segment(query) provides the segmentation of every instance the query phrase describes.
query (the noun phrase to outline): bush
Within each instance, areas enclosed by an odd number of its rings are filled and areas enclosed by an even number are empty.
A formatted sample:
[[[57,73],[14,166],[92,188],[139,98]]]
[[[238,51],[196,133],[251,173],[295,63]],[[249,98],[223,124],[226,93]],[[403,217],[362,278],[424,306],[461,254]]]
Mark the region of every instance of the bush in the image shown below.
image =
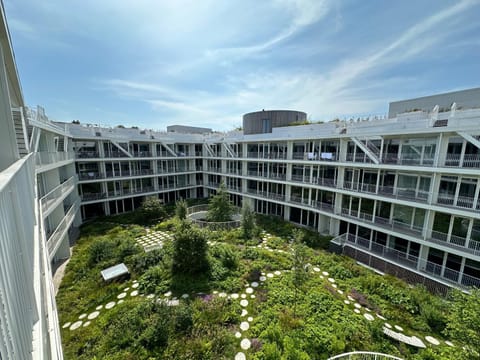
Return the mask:
[[[139,210],[139,213],[141,217],[139,220],[148,221],[158,220],[162,219],[166,217],[166,212],[163,206],[158,198],[153,197],[149,197],[144,200]]]
[[[151,267],[159,264],[162,260],[165,254],[163,248],[161,249],[155,249],[151,251],[147,252],[143,252],[139,253],[132,257],[130,261],[131,263],[132,271],[138,274],[140,274],[144,272]]]
[[[172,269],[173,273],[195,275],[205,273],[207,273],[209,269],[209,263],[207,253],[208,247],[205,233],[184,220],[174,235],[174,248]]]
[[[170,275],[167,270],[160,266],[153,266],[146,271],[141,277],[139,281],[139,287],[142,292],[147,293],[153,293],[160,294],[165,292],[169,290],[170,286]]]
[[[216,258],[219,259],[224,267],[230,270],[234,270],[238,267],[239,261],[238,251],[231,246],[218,244],[218,245],[212,247],[210,250],[211,255]]]
[[[88,251],[88,262],[91,267],[105,261],[110,260],[115,257],[115,244],[111,240],[105,239],[100,239],[95,241],[89,246]]]

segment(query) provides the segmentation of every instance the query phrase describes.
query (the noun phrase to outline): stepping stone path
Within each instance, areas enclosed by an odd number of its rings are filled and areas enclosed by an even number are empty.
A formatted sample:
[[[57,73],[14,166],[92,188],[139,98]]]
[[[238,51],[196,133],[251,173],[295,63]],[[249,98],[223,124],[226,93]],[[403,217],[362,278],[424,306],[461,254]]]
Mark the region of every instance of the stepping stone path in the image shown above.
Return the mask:
[[[164,242],[172,240],[172,236],[170,233],[162,231],[156,231],[146,228],[147,234],[143,236],[136,238],[136,242],[143,247],[146,252],[150,251],[157,248],[161,248]]]
[[[318,265],[312,267],[312,274],[317,274],[322,279],[326,279],[331,287],[337,288],[336,292],[342,297],[345,305],[353,305],[355,313],[361,314],[364,309],[363,317],[368,321],[374,321],[377,319],[384,321],[383,330],[384,334],[394,339],[419,348],[425,348],[426,346],[422,340],[415,336],[407,336],[403,334],[403,328],[398,325],[391,326],[381,314],[375,313],[376,317],[370,314],[371,310],[358,304],[354,298],[350,295],[344,296],[344,291],[339,289],[334,278],[330,277],[328,271],[322,271]],[[282,274],[282,271],[277,270],[272,273],[261,273],[259,280],[245,285],[245,293],[240,294],[236,293],[228,294],[223,292],[213,291],[213,295],[224,298],[239,300],[242,307],[241,318],[247,316],[249,303],[246,293],[253,299],[255,290],[266,281]],[[118,304],[123,303],[128,291],[130,287],[126,287],[117,296],[118,302],[114,301],[110,301],[104,305],[98,305],[94,311],[88,315],[84,312],[78,317],[78,321],[65,323],[62,327],[64,330],[68,328],[73,331],[81,327],[86,327],[90,325],[91,321],[99,316],[102,309],[109,310]],[[173,239],[171,235],[165,232],[147,230],[147,235],[137,238],[137,242],[144,247],[145,251],[151,250],[157,247],[161,247],[164,241]],[[247,360],[245,352],[251,348],[251,341],[245,334],[250,328],[250,324],[253,320],[253,316],[249,316],[246,321],[242,321],[239,326],[240,330],[235,333],[235,337],[238,339],[242,338],[239,345],[242,350],[236,353],[234,360]],[[155,294],[149,294],[146,297],[155,301],[162,301],[168,306],[175,306],[179,305],[179,300],[176,296],[171,299],[172,291],[165,292],[163,298],[155,298]],[[272,237],[270,234],[263,232],[263,242],[256,247],[274,251],[286,253],[286,251],[271,249],[267,246],[267,240]],[[130,292],[130,297],[134,297],[138,295],[143,296],[137,289],[139,285],[137,280],[133,280],[131,287],[134,290]],[[430,344],[434,346],[438,346],[440,341],[431,336],[425,336],[425,340]],[[180,298],[184,300],[188,299],[190,295],[185,293]],[[455,345],[449,341],[444,341],[447,346],[454,347]],[[87,316],[88,321],[84,322],[83,321]],[[198,294],[203,296],[206,294]],[[394,331],[394,327],[398,332]]]

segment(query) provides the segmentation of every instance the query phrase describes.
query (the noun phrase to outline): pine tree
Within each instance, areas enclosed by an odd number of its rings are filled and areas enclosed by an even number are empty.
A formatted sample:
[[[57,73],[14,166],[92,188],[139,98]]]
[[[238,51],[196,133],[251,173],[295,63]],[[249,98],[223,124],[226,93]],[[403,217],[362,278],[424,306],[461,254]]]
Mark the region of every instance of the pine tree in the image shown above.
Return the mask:
[[[225,222],[230,221],[235,211],[235,207],[233,205],[230,201],[228,192],[227,192],[225,184],[222,182],[217,190],[217,194],[212,197],[209,202],[207,216],[207,220],[211,222]]]
[[[242,209],[242,218],[241,220],[242,232],[244,239],[251,239],[253,236],[255,232],[255,226],[256,228],[255,219],[255,215],[254,213],[248,204],[244,204],[243,208]]]
[[[177,217],[181,220],[185,220],[187,216],[187,203],[186,201],[182,199],[183,200],[177,201],[175,209],[175,213]]]

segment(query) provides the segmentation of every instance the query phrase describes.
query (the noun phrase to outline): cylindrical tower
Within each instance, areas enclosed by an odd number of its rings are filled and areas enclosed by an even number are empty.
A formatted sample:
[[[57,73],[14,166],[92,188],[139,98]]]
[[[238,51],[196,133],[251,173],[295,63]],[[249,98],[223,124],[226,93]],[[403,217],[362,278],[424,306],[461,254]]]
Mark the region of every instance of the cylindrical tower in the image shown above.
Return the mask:
[[[260,111],[248,113],[243,116],[243,130],[245,135],[251,134],[270,133],[272,132],[272,128],[277,127],[286,126],[295,122],[302,122],[307,120],[307,115],[305,112],[289,110],[263,110]]]

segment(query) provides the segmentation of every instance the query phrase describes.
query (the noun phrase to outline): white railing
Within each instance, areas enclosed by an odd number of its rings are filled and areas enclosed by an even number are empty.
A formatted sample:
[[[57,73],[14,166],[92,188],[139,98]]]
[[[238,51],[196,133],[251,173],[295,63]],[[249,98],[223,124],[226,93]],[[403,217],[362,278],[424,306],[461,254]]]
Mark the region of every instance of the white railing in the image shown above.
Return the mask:
[[[402,360],[404,359],[391,355],[373,352],[361,351],[356,351],[354,352],[350,352],[341,354],[328,358],[328,360],[383,360],[385,359]]]
[[[383,259],[387,259],[393,262],[411,269],[416,272],[427,274],[452,285],[460,288],[467,289],[470,287],[480,287],[480,278],[474,277],[421,258],[383,245],[361,237],[351,234],[347,234],[344,240],[343,244],[352,246],[371,254],[374,254]],[[343,239],[338,240],[343,242]]]
[[[47,248],[49,255],[49,259],[52,260],[57,250],[65,236],[72,223],[79,208],[79,201],[77,201],[73,204],[72,204],[62,220],[56,228],[54,232],[48,237],[47,244]]]
[[[0,275],[0,317],[0,337],[3,341],[1,346],[3,359],[27,359],[32,358],[31,354],[34,329],[33,325],[37,322],[38,317],[35,290],[35,272],[41,271],[35,261],[35,235],[34,231],[36,222],[34,186],[35,182],[34,165],[34,157],[29,154],[0,173]],[[49,336],[40,329],[41,334],[36,333],[36,336]]]
[[[212,222],[204,220],[208,211],[208,207],[207,203],[202,205],[198,205],[187,208],[187,216],[191,222],[202,228],[208,228],[211,230],[222,230],[227,229],[238,228],[241,224],[240,210],[241,209],[237,208],[232,220],[224,222]]]
[[[37,167],[41,167],[65,161],[74,160],[75,156],[74,152],[39,152],[37,153],[36,154],[36,163]]]
[[[40,199],[42,210],[44,216],[48,211],[49,207],[53,204],[63,200],[67,196],[68,196],[75,187],[75,176],[73,176],[61,184],[56,187]]]

